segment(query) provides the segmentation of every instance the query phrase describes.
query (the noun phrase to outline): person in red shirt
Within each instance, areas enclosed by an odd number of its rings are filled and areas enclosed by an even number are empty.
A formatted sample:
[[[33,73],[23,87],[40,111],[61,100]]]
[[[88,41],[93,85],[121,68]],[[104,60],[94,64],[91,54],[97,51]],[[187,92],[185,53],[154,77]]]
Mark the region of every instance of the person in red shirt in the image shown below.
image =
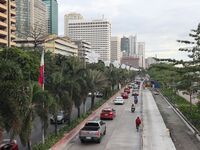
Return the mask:
[[[141,120],[138,116],[135,121],[137,131],[139,131],[139,127],[141,123]]]

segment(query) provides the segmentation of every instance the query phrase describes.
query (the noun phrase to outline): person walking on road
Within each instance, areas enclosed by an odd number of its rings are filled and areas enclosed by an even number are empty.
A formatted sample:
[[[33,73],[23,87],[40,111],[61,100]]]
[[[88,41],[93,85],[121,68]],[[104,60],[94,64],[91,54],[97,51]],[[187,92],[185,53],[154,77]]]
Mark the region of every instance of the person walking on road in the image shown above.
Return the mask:
[[[139,131],[139,127],[141,123],[141,119],[138,117],[140,116],[138,116],[135,121],[137,132]]]

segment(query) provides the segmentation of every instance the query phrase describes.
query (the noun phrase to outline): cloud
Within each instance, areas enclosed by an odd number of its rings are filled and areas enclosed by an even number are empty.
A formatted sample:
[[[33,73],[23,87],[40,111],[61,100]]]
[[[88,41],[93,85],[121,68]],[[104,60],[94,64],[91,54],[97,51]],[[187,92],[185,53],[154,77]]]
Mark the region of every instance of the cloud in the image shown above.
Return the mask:
[[[171,55],[171,57],[182,57],[180,53],[178,54],[174,52],[168,52],[169,49],[178,49],[180,45],[175,40],[182,39],[188,39],[188,35],[191,29],[195,29],[200,21],[200,0],[58,0],[59,8],[59,34],[64,35],[64,14],[71,11],[80,13],[87,19],[92,19],[101,18],[103,15],[111,21],[112,27],[112,35],[133,35],[137,34],[138,40],[146,42],[146,51],[148,55],[154,56],[153,51],[160,51],[160,55]]]

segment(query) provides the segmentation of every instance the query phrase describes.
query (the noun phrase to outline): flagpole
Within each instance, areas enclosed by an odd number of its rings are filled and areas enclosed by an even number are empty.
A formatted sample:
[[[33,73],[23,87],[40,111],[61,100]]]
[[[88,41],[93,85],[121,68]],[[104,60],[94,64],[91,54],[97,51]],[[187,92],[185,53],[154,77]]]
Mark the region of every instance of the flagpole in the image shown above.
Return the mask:
[[[44,126],[44,122],[43,122],[42,135],[42,141],[43,145],[45,142],[45,137]],[[43,93],[44,91],[44,66],[43,68],[43,77],[42,88]],[[43,47],[42,51],[43,55],[42,53],[43,57],[43,62],[44,60],[44,53],[45,55],[44,47]],[[43,103],[43,111],[44,109],[44,101]]]

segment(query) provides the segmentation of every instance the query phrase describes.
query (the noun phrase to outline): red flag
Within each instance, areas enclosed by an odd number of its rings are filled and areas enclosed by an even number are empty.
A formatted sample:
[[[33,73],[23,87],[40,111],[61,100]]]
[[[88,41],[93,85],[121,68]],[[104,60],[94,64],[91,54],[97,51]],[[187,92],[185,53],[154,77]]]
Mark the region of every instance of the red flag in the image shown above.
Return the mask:
[[[40,73],[38,79],[38,85],[41,87],[43,87],[44,81],[44,51],[43,49],[42,53],[40,67],[39,69]]]

